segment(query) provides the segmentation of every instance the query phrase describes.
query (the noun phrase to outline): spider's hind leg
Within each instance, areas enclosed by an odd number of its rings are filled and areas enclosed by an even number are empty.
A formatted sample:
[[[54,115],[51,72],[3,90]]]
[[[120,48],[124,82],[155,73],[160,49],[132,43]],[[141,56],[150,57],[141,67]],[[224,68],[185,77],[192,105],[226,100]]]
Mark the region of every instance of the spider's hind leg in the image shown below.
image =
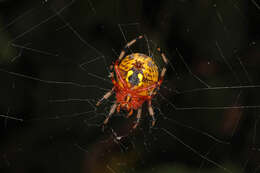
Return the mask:
[[[109,114],[105,120],[104,119],[103,126],[108,123],[109,120],[111,116],[112,116],[116,109],[117,105],[117,103],[114,103],[111,107],[109,113]]]
[[[160,87],[160,85],[161,85],[166,72],[166,68],[165,65],[161,71],[160,78],[158,83],[158,87]],[[160,54],[163,60],[163,61],[165,64],[166,66],[168,64],[168,60],[165,54],[165,53],[162,52],[160,48],[157,48],[157,50]]]

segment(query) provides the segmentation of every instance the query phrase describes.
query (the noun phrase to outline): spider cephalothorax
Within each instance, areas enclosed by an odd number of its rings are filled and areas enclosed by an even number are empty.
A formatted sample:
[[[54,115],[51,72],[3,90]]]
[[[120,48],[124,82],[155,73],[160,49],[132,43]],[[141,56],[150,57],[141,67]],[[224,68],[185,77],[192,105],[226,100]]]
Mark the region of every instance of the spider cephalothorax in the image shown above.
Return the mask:
[[[114,65],[114,72],[109,73],[114,86],[111,91],[105,94],[102,99],[98,101],[97,106],[101,103],[103,99],[106,99],[111,96],[114,91],[116,94],[116,102],[112,106],[108,115],[104,122],[105,125],[115,111],[115,110],[120,111],[120,109],[125,109],[129,112],[127,118],[133,114],[133,110],[137,110],[137,120],[133,128],[136,128],[139,123],[141,116],[142,106],[145,101],[149,102],[148,103],[148,111],[153,120],[152,125],[153,127],[155,123],[154,112],[151,103],[151,99],[156,93],[155,89],[159,89],[166,71],[165,66],[161,71],[160,78],[158,68],[152,58],[144,54],[138,53],[133,53],[129,55],[125,56],[125,50],[122,50],[120,56],[116,61]],[[129,48],[133,44],[139,39],[144,38],[140,35],[139,37],[126,44],[125,48]],[[168,62],[166,56],[158,49],[161,54],[163,61],[167,64]],[[115,80],[114,74],[117,76]]]

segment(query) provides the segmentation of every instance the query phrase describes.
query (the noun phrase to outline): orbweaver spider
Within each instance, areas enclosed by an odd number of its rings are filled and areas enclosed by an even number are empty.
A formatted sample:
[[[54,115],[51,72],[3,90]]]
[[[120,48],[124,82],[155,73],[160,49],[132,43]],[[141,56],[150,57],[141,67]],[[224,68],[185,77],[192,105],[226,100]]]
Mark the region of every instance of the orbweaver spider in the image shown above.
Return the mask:
[[[160,74],[160,79],[158,68],[152,58],[144,54],[138,53],[133,53],[129,55],[125,56],[126,50],[138,40],[143,38],[143,36],[139,36],[139,37],[127,43],[120,53],[119,57],[114,64],[110,69],[116,71],[109,74],[113,83],[114,87],[108,92],[98,101],[96,105],[99,106],[104,99],[108,99],[115,91],[116,95],[116,102],[112,105],[107,118],[103,121],[103,126],[108,123],[109,119],[115,111],[119,112],[121,108],[125,109],[129,112],[127,116],[128,118],[133,114],[133,110],[137,110],[137,120],[133,127],[134,130],[138,125],[141,117],[142,107],[143,104],[146,100],[148,103],[148,110],[149,114],[152,118],[152,126],[156,125],[155,124],[155,120],[154,113],[151,102],[152,98],[156,93],[159,89],[163,81],[164,76],[166,72],[166,67],[163,67]],[[166,66],[169,63],[164,53],[161,52],[160,47],[156,50],[158,50]],[[116,80],[114,77],[114,73],[116,74]]]

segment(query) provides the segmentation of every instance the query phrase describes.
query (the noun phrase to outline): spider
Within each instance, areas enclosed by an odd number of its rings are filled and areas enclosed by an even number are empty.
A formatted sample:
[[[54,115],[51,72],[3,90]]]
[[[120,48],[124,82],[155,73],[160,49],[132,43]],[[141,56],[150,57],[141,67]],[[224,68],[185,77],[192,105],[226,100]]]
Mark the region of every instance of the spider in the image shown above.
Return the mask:
[[[136,41],[142,39],[144,36],[140,36],[126,44],[124,48],[121,52],[118,58],[114,64],[109,67],[112,71],[114,67],[114,71],[110,72],[110,77],[114,86],[111,90],[104,95],[97,103],[96,106],[99,106],[103,100],[108,99],[115,91],[116,95],[116,102],[112,105],[108,115],[104,121],[103,126],[108,123],[109,119],[115,111],[120,112],[120,109],[125,109],[128,113],[127,118],[133,114],[133,110],[137,110],[136,121],[133,127],[134,130],[138,125],[140,121],[143,103],[148,101],[148,112],[152,119],[152,128],[155,124],[155,119],[151,101],[156,94],[160,87],[163,81],[164,76],[166,72],[166,67],[162,69],[159,78],[159,71],[157,66],[151,57],[144,54],[138,53],[133,53],[129,55],[125,56],[126,52],[126,49],[133,45]],[[168,61],[165,55],[160,48],[157,48],[166,66],[168,63]],[[116,76],[116,80],[114,76],[114,72]]]

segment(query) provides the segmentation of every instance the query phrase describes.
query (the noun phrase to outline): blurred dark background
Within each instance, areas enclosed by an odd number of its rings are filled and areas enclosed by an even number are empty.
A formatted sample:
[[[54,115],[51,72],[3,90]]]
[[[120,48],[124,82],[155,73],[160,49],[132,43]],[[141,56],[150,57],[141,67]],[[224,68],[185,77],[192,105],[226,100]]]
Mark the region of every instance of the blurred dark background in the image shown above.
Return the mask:
[[[178,172],[182,173],[201,172],[260,172],[259,137],[259,78],[260,2],[252,0],[164,0],[160,1],[148,0],[124,0],[74,0],[0,0],[0,136],[0,172],[94,172]],[[125,43],[144,33],[148,40],[142,40],[132,47],[132,51],[148,54],[158,46],[164,50],[170,62],[165,80],[159,94],[153,101],[157,122],[155,128],[150,128],[150,119],[144,106],[143,117],[139,128],[132,133],[131,129],[134,117],[129,120],[124,117],[125,111],[113,116],[104,132],[100,127],[111,106],[114,96],[98,108],[93,105],[108,90],[112,87],[108,77],[108,67],[116,59]],[[161,67],[159,55],[153,56]]]

